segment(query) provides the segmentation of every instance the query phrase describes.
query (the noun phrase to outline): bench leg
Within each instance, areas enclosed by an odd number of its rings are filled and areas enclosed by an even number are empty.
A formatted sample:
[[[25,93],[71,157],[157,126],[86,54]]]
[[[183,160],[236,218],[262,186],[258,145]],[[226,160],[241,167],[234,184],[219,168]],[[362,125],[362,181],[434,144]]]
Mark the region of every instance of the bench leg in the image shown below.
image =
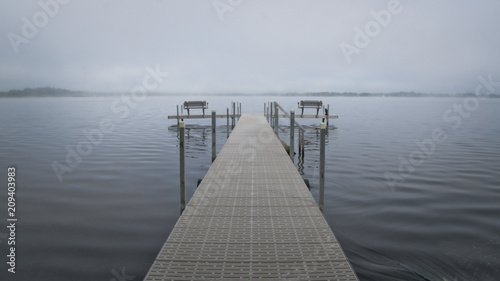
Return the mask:
[[[189,112],[189,108],[187,108],[188,116],[189,118],[190,113]]]
[[[303,114],[304,108],[302,107],[301,117],[303,117]]]
[[[319,111],[320,108],[318,106],[317,110],[316,119],[318,117]]]

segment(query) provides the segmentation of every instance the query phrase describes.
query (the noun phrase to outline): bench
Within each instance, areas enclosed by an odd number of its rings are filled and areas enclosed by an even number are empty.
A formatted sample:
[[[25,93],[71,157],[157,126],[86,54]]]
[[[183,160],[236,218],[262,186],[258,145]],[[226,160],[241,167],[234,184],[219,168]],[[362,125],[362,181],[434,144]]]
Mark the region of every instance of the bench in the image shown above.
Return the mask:
[[[322,102],[323,101],[313,100],[300,100],[302,101],[298,102],[298,108],[302,109],[301,117],[302,115],[303,117],[304,108],[315,108],[317,111],[316,117],[317,115],[318,117],[319,111],[323,105]]]
[[[202,109],[203,111],[203,115],[205,115],[205,109],[209,108],[208,107],[208,103],[205,101],[185,101],[183,105],[184,107],[184,109],[186,109],[188,113],[188,117],[190,115],[189,111],[191,110],[189,109]]]

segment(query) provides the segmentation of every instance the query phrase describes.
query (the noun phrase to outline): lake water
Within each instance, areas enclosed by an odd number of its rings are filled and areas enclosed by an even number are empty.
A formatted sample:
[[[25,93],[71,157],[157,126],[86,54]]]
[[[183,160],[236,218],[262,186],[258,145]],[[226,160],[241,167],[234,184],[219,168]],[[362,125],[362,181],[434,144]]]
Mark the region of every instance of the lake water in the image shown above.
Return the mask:
[[[4,221],[0,230],[0,280],[86,280],[142,280],[179,217],[179,194],[177,132],[167,114],[175,114],[175,105],[196,97],[148,97],[143,102],[126,105],[115,98],[38,98],[0,99],[0,183],[0,212]],[[332,121],[327,140],[326,197],[325,216],[361,280],[500,280],[500,99],[488,99],[478,102],[456,98],[321,98],[340,119]],[[209,120],[185,120],[188,125],[187,150],[187,188],[188,198],[194,193],[198,179],[202,179],[211,164],[211,133]],[[16,274],[7,273],[7,169],[10,165],[17,168]],[[301,172],[311,183],[313,197],[318,198],[318,119],[298,119],[301,124],[307,125],[305,158]],[[300,97],[260,97],[208,97],[209,107],[223,114],[231,100],[242,101],[243,112],[262,112],[264,101],[276,100],[287,109],[295,109]],[[226,139],[225,120],[218,119],[218,150]],[[287,120],[282,120],[281,137],[288,142]],[[101,124],[107,131],[101,136],[95,133]],[[60,181],[53,169],[54,162],[59,169]],[[453,105],[467,104],[461,111]],[[86,135],[95,141],[89,147]],[[73,155],[79,148],[81,160]]]

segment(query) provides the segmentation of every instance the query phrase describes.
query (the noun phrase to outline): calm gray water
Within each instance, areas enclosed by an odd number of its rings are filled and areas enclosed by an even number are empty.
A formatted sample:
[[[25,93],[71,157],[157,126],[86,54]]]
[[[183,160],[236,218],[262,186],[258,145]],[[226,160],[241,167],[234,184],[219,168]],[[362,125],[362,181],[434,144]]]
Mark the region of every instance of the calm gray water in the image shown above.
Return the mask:
[[[0,183],[0,215],[4,221],[0,230],[0,280],[105,280],[142,280],[178,218],[179,210],[177,133],[167,115],[175,113],[175,105],[191,97],[149,97],[134,108],[111,110],[115,98],[40,98],[0,99]],[[462,112],[448,112],[465,100],[456,98],[322,98],[340,118],[331,122],[327,143],[326,203],[325,216],[361,280],[500,280],[500,100],[492,99],[481,101],[476,109],[470,107]],[[210,166],[211,133],[208,120],[188,120],[187,182],[189,197],[195,190],[197,179],[202,178]],[[14,165],[17,170],[17,254],[16,275],[7,273],[7,221],[7,167]],[[303,177],[311,181],[313,196],[318,197],[318,120],[298,120],[308,127]],[[207,97],[211,108],[224,113],[231,99],[242,101],[244,112],[262,112],[264,101],[277,100],[288,109],[293,109],[301,98],[259,97]],[[114,129],[90,147],[80,146],[85,155],[78,161],[67,154],[86,140],[84,132],[98,129],[102,120],[108,120]],[[60,183],[51,165],[55,162],[66,165],[66,157],[75,167],[64,173]],[[225,120],[219,119],[217,147],[222,148],[225,137]],[[288,128],[284,126],[279,135],[288,141]]]

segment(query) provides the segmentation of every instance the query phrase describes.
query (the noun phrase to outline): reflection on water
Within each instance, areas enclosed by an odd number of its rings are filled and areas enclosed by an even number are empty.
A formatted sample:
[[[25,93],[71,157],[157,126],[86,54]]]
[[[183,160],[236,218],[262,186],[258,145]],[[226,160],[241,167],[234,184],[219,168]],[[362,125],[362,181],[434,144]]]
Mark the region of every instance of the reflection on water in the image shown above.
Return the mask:
[[[322,102],[331,104],[332,114],[339,114],[339,120],[331,120],[326,147],[325,206],[324,215],[362,281],[369,280],[500,280],[500,203],[500,110],[500,100],[487,100],[456,130],[447,128],[448,137],[411,175],[390,189],[384,176],[385,172],[398,173],[399,156],[407,156],[416,148],[415,141],[428,138],[434,128],[447,127],[442,118],[443,112],[461,99],[423,98],[324,98]],[[178,135],[174,120],[167,120],[166,116],[174,113],[171,104],[180,104],[186,97],[150,97],[106,135],[72,172],[66,173],[60,184],[51,167],[52,161],[64,161],[67,154],[66,148],[86,139],[83,130],[95,128],[99,121],[113,113],[109,109],[110,99],[89,98],[59,99],[1,99],[0,105],[0,166],[17,165],[19,188],[17,195],[19,221],[18,240],[19,272],[11,276],[0,270],[0,280],[75,280],[110,280],[116,277],[111,273],[126,268],[127,275],[141,280],[177,221],[179,210],[179,174]],[[198,179],[203,177],[211,165],[211,135],[210,120],[187,120],[186,182],[188,199],[194,193]],[[300,123],[306,127],[304,158],[300,157],[297,145],[295,162],[303,178],[309,179],[312,195],[318,199],[319,119],[300,119]],[[241,97],[244,112],[261,112],[265,97]],[[217,151],[221,149],[226,139],[226,128],[224,120],[217,127]],[[216,97],[206,100],[219,112],[225,112],[226,97]],[[287,110],[295,108],[298,98],[273,97]],[[289,128],[283,118],[278,136],[289,143]],[[4,208],[7,194],[2,192],[0,196],[0,207]],[[0,255],[0,263],[6,264],[6,255]],[[6,182],[5,174],[0,173],[0,182]]]
[[[211,152],[211,148],[212,130],[211,125],[203,125],[189,124],[185,126],[186,153],[186,157],[193,158],[198,158],[201,153],[209,151]],[[221,142],[224,143],[227,136],[228,130],[227,126],[216,126],[216,132],[217,142],[223,141]],[[179,138],[179,133],[177,125],[173,125],[168,127],[169,132],[176,134],[177,141]],[[231,130],[229,127],[229,133]]]
[[[303,155],[300,151],[296,157],[298,161],[296,163],[298,171],[301,175],[304,175],[304,153]]]

